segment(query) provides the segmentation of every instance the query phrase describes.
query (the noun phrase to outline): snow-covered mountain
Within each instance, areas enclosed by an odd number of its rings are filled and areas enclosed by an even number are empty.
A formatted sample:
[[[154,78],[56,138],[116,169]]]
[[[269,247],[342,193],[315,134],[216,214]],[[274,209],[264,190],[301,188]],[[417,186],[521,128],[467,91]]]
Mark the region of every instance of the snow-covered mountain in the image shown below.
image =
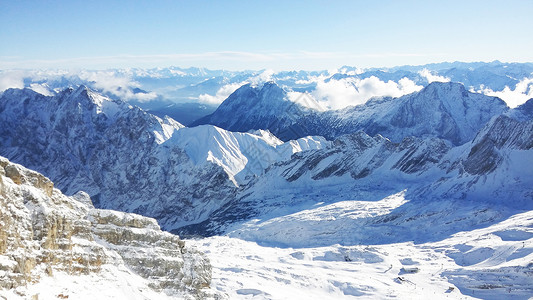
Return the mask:
[[[505,102],[497,98],[469,92],[461,84],[433,82],[419,92],[397,98],[385,97],[372,99],[365,104],[336,111],[322,112],[306,108],[295,102],[291,102],[288,98],[287,92],[271,82],[259,88],[248,86],[242,87],[225,100],[216,111],[192,124],[212,124],[233,131],[247,131],[253,129],[267,129],[282,139],[292,139],[310,135],[317,135],[332,139],[342,135],[362,130],[371,135],[380,134],[397,142],[408,136],[426,137],[431,136],[446,139],[457,145],[471,140],[479,129],[494,116],[504,113],[508,109]]]
[[[249,84],[241,87],[233,93],[219,106],[215,112],[192,123],[191,126],[195,126],[203,124],[211,124],[232,131],[239,131],[243,132],[261,129],[268,130],[283,140],[289,140],[302,137],[307,135],[301,135],[298,129],[292,126],[296,126],[299,119],[313,112],[312,110],[290,100],[286,91],[273,82],[268,82],[260,87],[255,87]]]
[[[82,191],[69,198],[59,191],[49,179],[40,174],[0,157],[0,297],[4,299],[34,299],[71,298],[75,299],[129,297],[133,299],[165,299],[177,297],[184,299],[199,299],[214,298],[216,293],[209,289],[211,278],[211,266],[205,255],[188,246],[177,236],[161,231],[156,220],[138,215],[109,210],[95,209],[88,195]]]
[[[138,213],[158,219],[164,228],[171,229],[203,220],[211,212],[228,202],[240,186],[261,173],[272,163],[290,158],[293,153],[308,149],[316,149],[328,144],[323,138],[308,138],[284,143],[263,130],[256,133],[233,133],[211,126],[188,128],[169,118],[162,119],[120,101],[107,98],[83,86],[75,90],[70,88],[55,96],[47,97],[28,89],[6,91],[0,98],[0,153],[12,160],[39,171],[53,179],[64,193],[71,195],[81,190],[88,192],[97,207],[117,209]]]
[[[469,92],[461,84],[448,82],[449,83],[435,82],[430,84],[419,92],[397,98],[388,97],[372,99],[363,105],[339,111],[328,112],[321,123],[337,123],[337,128],[325,136],[335,137],[343,134],[362,130],[371,135],[380,134],[396,142],[400,142],[404,138],[409,136],[424,137],[436,137],[448,140],[457,145],[462,144],[472,139],[477,131],[494,116],[504,113],[508,109],[505,103],[500,99]]]
[[[457,147],[444,139],[408,137],[398,144],[378,135],[371,137],[362,132],[341,136],[328,148],[295,154],[291,160],[276,164],[237,195],[236,199],[211,215],[208,221],[181,230],[223,235],[193,242],[208,253],[215,267],[215,286],[238,300],[252,295],[269,299],[294,295],[311,299],[333,298],[348,299],[355,297],[366,299],[395,297],[406,298],[464,298],[501,299],[528,298],[533,292],[531,282],[533,251],[532,211],[533,207],[533,119],[517,120],[505,115],[494,117],[480,129],[473,140]]]
[[[62,191],[87,204],[69,204],[81,219],[94,223],[93,234],[111,236],[98,219],[103,218],[119,227],[140,216],[100,210],[113,208],[155,217],[168,231],[202,235],[223,234],[227,236],[191,242],[207,252],[215,261],[214,288],[236,298],[275,298],[305,287],[310,298],[363,296],[369,298],[412,295],[473,296],[501,298],[504,294],[523,298],[532,294],[530,281],[532,250],[531,211],[533,207],[533,124],[530,101],[510,110],[501,99],[470,92],[462,84],[434,82],[416,92],[400,97],[378,97],[358,106],[332,111],[317,111],[295,100],[290,87],[269,83],[244,85],[230,96],[213,115],[221,122],[247,132],[233,132],[209,124],[188,128],[170,118],[160,118],[127,103],[104,96],[84,86],[45,96],[28,89],[9,89],[0,96],[0,154],[39,171],[53,179]],[[301,73],[287,73],[297,78],[303,93],[314,84]],[[126,248],[111,246],[126,262],[129,256],[139,258]],[[5,171],[9,188],[15,187],[13,168]],[[285,142],[276,137],[281,133],[305,137]],[[361,74],[359,70],[346,68],[341,74],[347,78]],[[87,191],[98,209],[88,208],[89,198],[78,190]],[[14,195],[29,204],[26,191]],[[43,285],[35,285],[26,290],[31,294]],[[405,76],[407,71],[395,72],[392,76]],[[135,287],[154,282],[140,280]],[[48,180],[30,179],[40,185]],[[136,273],[141,267],[129,265]],[[340,75],[329,80],[343,80]],[[6,274],[15,274],[12,267]]]
[[[518,83],[525,78],[531,78],[533,67],[533,63],[506,63],[498,61],[488,62],[476,62],[468,63],[460,62],[440,63],[430,64],[419,66],[401,66],[392,68],[388,71],[393,72],[401,70],[418,74],[423,70],[429,70],[435,75],[441,76],[449,79],[450,81],[463,83],[468,89],[473,88],[477,90],[483,87],[489,88],[495,91],[503,90],[506,86],[512,89]]]
[[[321,207],[351,199],[378,200],[405,190],[405,198],[414,203],[426,203],[430,207],[441,201],[471,202],[524,209],[533,207],[533,174],[529,167],[533,161],[533,120],[521,121],[502,115],[494,118],[480,130],[472,141],[456,147],[447,140],[432,137],[428,138],[407,137],[397,144],[380,135],[372,137],[361,131],[340,137],[334,141],[332,146],[322,149],[294,154],[291,160],[278,163],[238,194],[235,200],[213,213],[206,222],[183,229],[199,232],[226,233],[234,231],[260,234],[255,226],[262,228],[270,222],[242,225],[236,220],[245,221],[252,219],[269,220],[297,213],[317,206]],[[323,243],[351,243],[357,241],[367,243],[378,240],[372,234],[349,237],[354,231],[347,231],[345,236],[340,233],[333,234],[331,240],[324,240],[321,234],[305,234],[295,229],[296,237],[285,231],[272,237],[279,243],[290,241],[292,246],[297,239],[319,241]],[[379,220],[375,221],[385,224],[392,222],[394,228],[401,228],[406,217],[422,213],[419,207],[413,212],[399,211],[401,219]],[[417,229],[407,226],[405,236],[413,238]],[[268,241],[270,237],[261,236],[257,241]],[[441,230],[445,231],[447,226],[441,226]],[[339,230],[331,228],[332,233]],[[405,210],[413,204],[407,204]],[[278,189],[272,190],[273,184]],[[454,228],[459,224],[454,222]]]
[[[165,229],[172,230],[189,225],[183,232],[220,232],[217,222],[227,223],[236,219],[245,219],[256,214],[255,209],[268,202],[244,204],[264,194],[263,187],[272,193],[271,185],[276,182],[297,194],[299,187],[288,184],[309,177],[309,185],[322,182],[346,188],[354,184],[375,180],[390,182],[391,186],[379,183],[385,193],[395,190],[398,183],[414,184],[415,189],[410,188],[410,195],[422,194],[424,190],[442,190],[440,195],[430,194],[435,198],[452,193],[453,188],[459,193],[469,193],[463,185],[471,186],[458,171],[462,170],[473,176],[469,181],[477,182],[476,176],[485,176],[484,171],[498,168],[502,150],[494,150],[484,144],[482,153],[468,156],[470,143],[480,128],[492,117],[504,113],[514,116],[525,109],[520,107],[510,111],[500,99],[467,92],[462,85],[451,83],[433,83],[419,92],[398,98],[383,98],[371,100],[365,105],[334,112],[314,112],[289,100],[286,92],[274,83],[267,83],[260,88],[244,86],[232,95],[219,110],[222,121],[231,120],[231,126],[251,126],[244,114],[257,115],[252,121],[274,120],[280,125],[296,120],[302,130],[319,131],[327,136],[340,135],[333,143],[319,137],[306,137],[284,143],[268,131],[261,130],[250,133],[231,132],[208,124],[189,129],[169,118],[161,119],[120,101],[106,98],[85,87],[68,89],[54,97],[47,97],[27,89],[6,91],[0,99],[0,121],[5,125],[1,129],[0,153],[13,160],[27,165],[53,178],[65,193],[70,194],[83,190],[89,192],[97,207],[140,213],[158,219]],[[504,127],[508,136],[513,136],[509,129],[521,127],[520,122],[504,116],[492,120],[512,124]],[[479,143],[479,136],[489,134],[485,129],[473,140]],[[275,205],[287,207],[292,205],[278,203]],[[451,182],[452,188],[442,182]],[[436,182],[441,184],[437,187],[431,186]],[[244,110],[248,105],[253,111]],[[285,113],[286,109],[295,113]]]

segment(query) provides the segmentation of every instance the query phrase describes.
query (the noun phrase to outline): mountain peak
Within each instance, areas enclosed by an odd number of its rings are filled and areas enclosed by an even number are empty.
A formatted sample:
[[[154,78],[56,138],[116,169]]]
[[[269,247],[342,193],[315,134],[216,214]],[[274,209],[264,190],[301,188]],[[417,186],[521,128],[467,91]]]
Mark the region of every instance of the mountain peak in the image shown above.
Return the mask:
[[[10,88],[1,93],[0,94],[9,97],[17,96],[16,97],[28,96],[32,97],[31,96],[39,94],[39,93],[30,88],[25,88],[21,89],[15,88]]]
[[[258,87],[254,87],[250,84],[243,86],[230,95],[217,109],[214,113],[194,122],[192,126],[207,124],[215,125],[232,131],[246,132],[250,130],[264,129],[268,129],[283,140],[295,139],[301,137],[287,131],[286,129],[290,127],[299,116],[305,115],[303,107],[295,102],[290,101],[288,94],[285,90],[273,81],[269,81]]]
[[[99,93],[84,85],[81,85],[76,88],[70,87],[65,89],[61,92],[59,94],[61,98],[70,102],[77,103],[90,106],[94,105],[101,108],[106,102],[113,102],[118,104],[123,102],[119,100],[113,100]]]
[[[243,85],[234,92],[225,100],[222,103],[216,111],[212,115],[231,113],[233,114],[238,111],[242,111],[242,107],[246,107],[248,111],[255,107],[259,108],[260,107],[268,109],[260,112],[258,110],[257,113],[269,113],[277,102],[285,101],[287,97],[287,92],[280,87],[273,81],[265,82],[262,87],[255,87],[250,84]]]
[[[269,88],[280,88],[275,81],[272,80],[265,82],[263,85],[262,89]]]
[[[420,94],[424,95],[425,94],[436,94],[437,96],[441,96],[445,94],[452,94],[456,95],[467,96],[468,92],[463,84],[455,82],[432,82],[427,86],[420,91]]]

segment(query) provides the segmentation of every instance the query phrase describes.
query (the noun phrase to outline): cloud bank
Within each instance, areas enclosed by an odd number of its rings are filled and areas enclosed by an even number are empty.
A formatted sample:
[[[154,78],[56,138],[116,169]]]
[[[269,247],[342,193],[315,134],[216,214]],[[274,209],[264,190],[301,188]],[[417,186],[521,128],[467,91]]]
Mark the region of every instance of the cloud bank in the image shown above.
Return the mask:
[[[210,104],[219,104],[221,103],[227,98],[236,90],[244,84],[245,83],[232,83],[223,86],[217,91],[215,95],[203,94],[202,94],[198,97],[198,101],[203,103]]]
[[[323,79],[317,80],[316,89],[310,94],[323,106],[329,109],[341,109],[349,106],[353,106],[363,104],[373,97],[386,96],[397,97],[421,90],[424,87],[416,85],[412,80],[405,78],[401,78],[398,82],[390,81],[385,82],[374,76],[368,78],[362,79],[351,77],[338,80],[325,80]]]
[[[124,100],[136,100],[142,102],[150,101],[157,98],[157,94],[152,92],[147,93],[145,92],[134,92],[135,88],[141,88],[140,84],[134,81],[129,74],[119,73],[115,71],[82,71],[77,75],[82,81],[87,81],[93,84],[94,88],[113,95]]]
[[[425,78],[429,82],[427,83],[438,82],[450,82],[451,80],[450,78],[442,76],[439,75],[434,73],[427,69],[424,69],[420,71],[419,70],[418,74]]]
[[[76,71],[46,70],[48,71],[36,70],[10,70],[6,71],[0,71],[0,92],[10,88],[29,88],[37,92],[47,96],[53,95],[54,90],[60,90],[70,86],[76,86],[82,84],[87,85],[92,88],[126,101],[133,100],[143,102],[152,100],[158,97],[156,93],[150,92],[136,92],[135,88],[141,88],[140,84],[133,80],[131,75],[127,72],[111,71],[90,71],[86,70]]]
[[[488,88],[482,88],[479,92],[480,92],[486,95],[498,97],[505,101],[510,108],[514,108],[524,103],[528,100],[533,98],[533,78],[525,78],[518,83],[517,83],[514,89],[512,89],[507,86],[501,91],[494,91]]]
[[[0,92],[2,92],[10,88],[24,88],[24,71],[0,71]]]

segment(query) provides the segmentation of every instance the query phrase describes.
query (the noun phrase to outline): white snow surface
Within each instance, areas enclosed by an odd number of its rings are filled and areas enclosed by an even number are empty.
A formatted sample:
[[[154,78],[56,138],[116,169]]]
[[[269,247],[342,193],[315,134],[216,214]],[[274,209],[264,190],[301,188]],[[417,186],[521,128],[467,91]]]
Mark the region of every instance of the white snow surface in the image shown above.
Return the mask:
[[[53,277],[49,276],[44,277],[41,281],[26,287],[25,293],[31,295],[37,295],[38,299],[43,300],[56,300],[66,296],[69,299],[85,300],[102,299],[127,299],[136,300],[159,299],[174,299],[185,298],[185,296],[175,297],[155,291],[149,287],[150,282],[126,269],[113,266],[105,266],[101,273],[86,275],[80,275],[74,276],[61,272],[55,273]],[[0,299],[2,295],[8,299],[28,299],[27,296],[21,296],[14,290],[0,291]]]
[[[433,236],[439,226],[430,225],[424,232],[426,242],[415,242],[398,238],[396,242],[339,245],[332,241],[344,239],[344,235],[357,234],[357,226],[370,231],[377,237],[390,234],[388,228],[371,227],[356,221],[389,214],[392,209],[405,204],[404,193],[400,192],[379,201],[346,201],[304,211],[271,221],[262,226],[253,226],[222,236],[186,241],[207,253],[213,266],[212,288],[228,295],[230,299],[445,299],[526,299],[533,296],[533,211],[515,212],[502,221],[480,228],[457,232],[453,234]],[[468,210],[478,222],[487,217],[473,208],[462,208],[455,211],[450,210],[445,213],[447,220],[463,217],[463,210]],[[273,236],[284,239],[285,245],[280,247],[263,241],[268,240]],[[411,223],[415,229],[425,227],[424,219]],[[450,204],[443,201],[441,209]],[[322,243],[316,243],[320,239],[327,239]],[[270,226],[275,222],[280,226]]]

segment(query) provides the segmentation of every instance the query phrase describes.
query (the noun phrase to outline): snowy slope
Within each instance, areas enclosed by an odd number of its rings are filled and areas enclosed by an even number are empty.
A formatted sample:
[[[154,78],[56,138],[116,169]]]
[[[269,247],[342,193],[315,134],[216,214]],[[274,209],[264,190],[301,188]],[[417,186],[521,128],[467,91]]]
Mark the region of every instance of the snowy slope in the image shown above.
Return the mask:
[[[235,238],[217,236],[201,240],[187,240],[206,252],[213,265],[213,288],[226,293],[233,299],[386,299],[390,298],[407,299],[529,299],[533,294],[531,275],[533,271],[533,213],[529,211],[515,214],[509,218],[478,229],[470,229],[427,241],[433,232],[427,232],[426,241],[414,243],[409,240],[386,243],[344,245],[332,244],[326,246],[286,247],[270,247]],[[388,207],[380,207],[367,202],[360,210],[350,210],[353,216],[369,217],[369,207],[374,215],[387,214]],[[388,234],[387,229],[376,227],[372,232],[377,236]],[[463,218],[463,213],[456,214],[452,209],[446,219]],[[339,229],[347,234],[357,228],[346,226]],[[341,214],[346,214],[346,208],[340,205],[336,209]],[[471,219],[481,220],[485,215],[479,214]],[[422,222],[417,224],[421,228],[431,227]],[[402,197],[395,197],[392,201],[401,201]],[[317,220],[320,215],[310,215]],[[290,219],[284,223],[291,226]]]
[[[165,145],[175,145],[184,150],[195,164],[213,163],[221,166],[236,185],[247,183],[253,177],[261,175],[266,168],[275,163],[282,161],[289,160],[293,154],[302,151],[327,147],[330,143],[321,137],[306,137],[284,143],[268,131],[259,130],[254,133],[248,133],[230,132],[214,126],[204,125],[192,128],[185,128],[178,131]]]
[[[297,154],[290,161],[277,164],[241,194],[241,198],[212,215],[211,221],[187,229],[218,231],[225,234],[191,242],[207,253],[213,264],[213,287],[228,294],[233,299],[351,299],[355,298],[462,299],[527,299],[533,296],[533,212],[533,152],[533,120],[521,122],[505,116],[497,116],[478,132],[474,140],[461,146],[453,146],[445,140],[408,138],[398,144],[379,136],[373,138],[361,132],[336,139],[330,148]]]

